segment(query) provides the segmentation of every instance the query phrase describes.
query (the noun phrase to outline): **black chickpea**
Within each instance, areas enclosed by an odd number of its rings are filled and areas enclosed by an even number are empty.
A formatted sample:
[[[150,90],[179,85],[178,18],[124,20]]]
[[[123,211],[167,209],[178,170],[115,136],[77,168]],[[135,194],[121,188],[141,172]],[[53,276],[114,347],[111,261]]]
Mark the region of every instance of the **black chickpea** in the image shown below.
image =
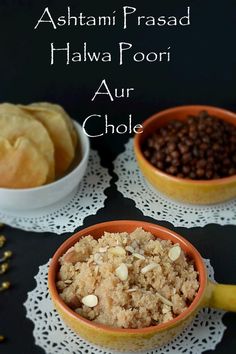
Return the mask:
[[[185,122],[174,120],[169,122],[166,126],[162,127],[153,134],[147,138],[143,146],[144,156],[157,168],[173,176],[197,180],[205,180],[214,179],[236,175],[236,126],[221,119],[209,115],[208,112],[203,111],[196,116],[189,116]]]

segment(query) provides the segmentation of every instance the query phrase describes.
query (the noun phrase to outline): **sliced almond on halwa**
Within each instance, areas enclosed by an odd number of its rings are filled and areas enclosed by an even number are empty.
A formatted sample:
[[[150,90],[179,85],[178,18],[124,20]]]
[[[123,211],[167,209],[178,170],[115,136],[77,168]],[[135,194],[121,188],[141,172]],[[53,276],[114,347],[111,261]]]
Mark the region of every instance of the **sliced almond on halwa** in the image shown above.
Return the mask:
[[[180,257],[181,253],[181,249],[179,245],[175,245],[177,246],[174,246],[170,249],[168,253],[168,257],[173,261],[175,261]]]
[[[142,255],[138,253],[133,253],[133,256],[138,259],[145,260],[145,257]]]
[[[128,268],[126,264],[123,263],[122,262],[118,268],[116,268],[115,273],[120,280],[124,281],[128,279]]]
[[[126,246],[125,249],[129,252],[133,254],[134,252],[135,254],[135,252],[134,248],[130,246]]]
[[[157,263],[151,263],[141,269],[141,273],[144,274],[145,274],[150,271],[156,268],[158,265]]]
[[[115,246],[117,247],[113,247],[109,249],[109,252],[114,255],[117,256],[125,256],[126,254],[126,253],[124,248],[120,246]]]
[[[89,295],[88,295],[82,298],[82,300],[81,300],[83,304],[89,307],[95,307],[98,303],[98,299],[96,295],[91,295],[93,294]]]
[[[102,263],[102,258],[100,254],[99,253],[95,253],[93,257],[94,258],[94,262],[99,265],[103,264]]]
[[[170,312],[171,310],[171,306],[170,306],[166,304],[164,304],[164,306],[162,308],[162,314],[166,314]]]
[[[97,275],[99,271],[99,269],[98,265],[96,265],[94,271],[95,271],[95,275]]]
[[[155,293],[162,302],[167,305],[171,307],[173,307],[173,303],[167,299],[157,292]]]
[[[105,246],[107,247],[103,247],[99,248],[99,252],[101,253],[104,253],[108,250],[109,246]]]
[[[131,288],[133,289],[129,289],[125,292],[129,293],[136,292],[138,290],[135,288]]]

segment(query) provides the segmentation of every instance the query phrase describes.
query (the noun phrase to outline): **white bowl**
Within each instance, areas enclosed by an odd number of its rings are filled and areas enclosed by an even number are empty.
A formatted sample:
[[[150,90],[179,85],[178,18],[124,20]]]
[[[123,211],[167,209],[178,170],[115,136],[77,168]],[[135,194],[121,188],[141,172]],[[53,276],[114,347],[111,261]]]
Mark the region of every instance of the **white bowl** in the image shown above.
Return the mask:
[[[81,159],[77,166],[69,173],[65,176],[52,183],[38,187],[25,189],[16,189],[0,188],[0,209],[8,211],[24,211],[42,208],[54,204],[70,195],[78,186],[85,173],[87,166],[89,155],[90,145],[88,137],[84,133],[81,126],[76,122],[74,120],[74,124],[79,137],[79,141],[81,152]]]

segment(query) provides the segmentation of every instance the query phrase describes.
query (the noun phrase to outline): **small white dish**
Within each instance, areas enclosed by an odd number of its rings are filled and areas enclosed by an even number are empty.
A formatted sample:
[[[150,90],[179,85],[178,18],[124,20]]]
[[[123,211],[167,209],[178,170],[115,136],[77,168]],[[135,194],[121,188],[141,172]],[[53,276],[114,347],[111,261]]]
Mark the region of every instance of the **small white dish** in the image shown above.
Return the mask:
[[[25,189],[14,189],[0,188],[0,209],[8,211],[23,211],[42,208],[54,204],[68,196],[75,191],[84,175],[86,170],[89,156],[90,146],[89,139],[84,133],[81,126],[77,122],[73,121],[79,138],[79,147],[81,151],[81,159],[78,164],[74,169],[63,177],[49,184],[38,187]]]

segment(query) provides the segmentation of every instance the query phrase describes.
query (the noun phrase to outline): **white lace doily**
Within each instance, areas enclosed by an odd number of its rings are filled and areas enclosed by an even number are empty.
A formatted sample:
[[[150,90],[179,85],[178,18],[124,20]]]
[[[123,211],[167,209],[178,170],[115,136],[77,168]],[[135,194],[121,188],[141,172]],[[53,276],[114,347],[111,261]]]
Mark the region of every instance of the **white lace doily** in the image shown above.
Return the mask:
[[[35,339],[35,344],[44,349],[46,354],[106,354],[115,353],[94,346],[86,342],[80,338],[71,330],[65,326],[54,308],[49,295],[47,285],[47,275],[49,263],[39,267],[39,273],[35,276],[36,284],[36,288],[32,291],[28,293],[28,297],[24,305],[26,309],[26,315],[34,324],[33,334]],[[168,344],[160,348],[144,353],[153,354],[180,354],[184,353],[193,354],[199,354],[207,350],[213,350],[221,340],[226,328],[222,322],[223,313],[225,312],[211,309],[201,309],[190,326],[184,330],[181,334]],[[214,272],[209,260],[205,260],[210,280],[214,280]]]
[[[126,145],[125,151],[118,156],[114,163],[115,171],[118,177],[118,181],[116,182],[118,189],[124,196],[133,200],[138,208],[142,211],[145,216],[148,216],[160,221],[167,221],[178,227],[202,227],[207,224],[214,223],[222,225],[232,224],[236,225],[236,199],[225,203],[207,206],[198,206],[180,203],[172,200],[157,191],[149,184],[145,180],[137,164],[133,147],[133,139],[131,139]]]
[[[65,199],[51,206],[42,209],[23,212],[10,213],[0,211],[0,221],[11,226],[28,231],[39,232],[51,232],[59,234],[67,232],[73,232],[78,227],[82,225],[83,221],[87,216],[95,214],[98,210],[104,206],[104,202],[106,198],[104,192],[107,187],[109,187],[111,177],[109,174],[107,169],[101,166],[99,157],[97,151],[91,150],[87,169],[77,191]]]

